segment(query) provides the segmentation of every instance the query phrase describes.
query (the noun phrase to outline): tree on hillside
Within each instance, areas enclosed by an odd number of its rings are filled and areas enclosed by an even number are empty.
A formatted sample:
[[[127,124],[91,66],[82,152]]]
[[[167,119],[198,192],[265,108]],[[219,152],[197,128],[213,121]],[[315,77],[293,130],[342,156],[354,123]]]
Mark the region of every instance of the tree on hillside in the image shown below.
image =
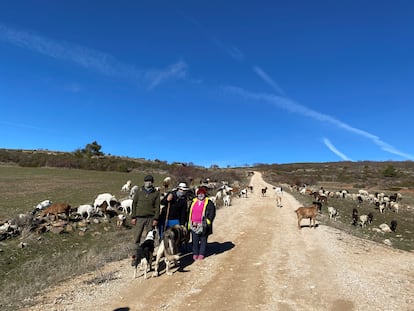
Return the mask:
[[[81,154],[88,157],[97,156],[102,156],[105,154],[99,150],[101,150],[102,146],[100,145],[95,141],[94,141],[91,143],[86,145],[85,148],[81,149],[75,150],[75,154]]]
[[[396,177],[398,174],[397,170],[395,169],[393,165],[389,165],[382,171],[382,175],[385,177]]]

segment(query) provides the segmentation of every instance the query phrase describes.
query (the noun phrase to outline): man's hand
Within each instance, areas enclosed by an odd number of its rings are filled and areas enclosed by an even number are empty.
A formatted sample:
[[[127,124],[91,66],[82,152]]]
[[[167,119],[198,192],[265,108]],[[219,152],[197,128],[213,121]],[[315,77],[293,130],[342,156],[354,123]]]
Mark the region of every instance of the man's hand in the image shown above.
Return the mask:
[[[167,200],[168,201],[172,201],[173,197],[172,193],[170,193],[169,195],[168,193]]]
[[[131,221],[131,225],[136,225],[137,220],[135,219],[137,218],[132,218]]]
[[[157,227],[158,225],[158,220],[153,220],[152,225],[153,227]]]

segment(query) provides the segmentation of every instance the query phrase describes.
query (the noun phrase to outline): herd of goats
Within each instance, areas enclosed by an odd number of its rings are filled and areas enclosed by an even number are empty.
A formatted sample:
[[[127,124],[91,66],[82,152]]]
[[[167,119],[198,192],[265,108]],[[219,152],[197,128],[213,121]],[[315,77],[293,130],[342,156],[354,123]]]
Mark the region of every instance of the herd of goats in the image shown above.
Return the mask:
[[[108,193],[103,193],[98,195],[92,204],[84,204],[74,207],[67,203],[56,203],[49,199],[43,201],[34,206],[32,210],[24,214],[19,214],[12,218],[5,221],[0,221],[0,241],[10,238],[19,236],[25,233],[34,232],[38,234],[51,231],[56,233],[60,233],[75,226],[79,227],[80,230],[86,230],[85,227],[91,220],[95,223],[108,221],[112,218],[116,218],[116,223],[118,227],[125,227],[127,216],[131,215],[133,198],[136,191],[140,188],[136,185],[133,187],[129,179],[120,189],[121,193],[125,193],[124,199],[118,200],[115,195]],[[217,203],[219,199],[224,206],[229,206],[231,203],[231,197],[235,190],[239,195],[243,195],[244,189],[240,191],[236,188],[229,187],[227,183],[213,183],[208,179],[199,184],[216,192],[210,199]],[[157,187],[163,197],[168,190],[171,182],[171,177],[166,177],[163,181],[163,187]],[[196,189],[191,189],[188,193],[188,198],[193,199]],[[70,220],[72,225],[68,226]]]
[[[297,191],[303,195],[308,195],[313,196],[314,200],[312,206],[306,207],[302,207],[296,210],[298,218],[298,225],[301,229],[300,221],[305,218],[310,218],[310,226],[315,226],[315,220],[316,216],[321,210],[323,204],[327,204],[329,198],[347,199],[358,202],[358,207],[365,202],[374,206],[382,215],[387,210],[398,213],[402,199],[402,195],[399,193],[395,193],[391,195],[387,195],[379,192],[371,193],[363,189],[359,190],[358,193],[351,193],[347,190],[335,191],[337,192],[326,191],[322,186],[319,191],[315,191],[305,186],[303,187],[292,187],[291,191]],[[364,227],[372,223],[374,216],[372,212],[360,215],[357,208],[353,208],[352,213],[352,225]],[[379,228],[373,228],[372,230],[380,232],[395,232],[397,228],[397,221],[393,219],[389,225],[384,223],[379,225]],[[334,206],[328,206],[327,208],[330,219],[336,220],[339,215],[339,211]]]
[[[24,231],[40,233],[51,231],[59,233],[65,230],[69,220],[80,225],[90,222],[91,217],[95,223],[100,223],[99,219],[93,216],[101,217],[105,222],[116,216],[117,227],[125,226],[126,216],[131,214],[133,197],[139,186],[132,186],[131,181],[127,181],[121,188],[121,192],[125,193],[126,198],[118,201],[114,195],[107,193],[99,194],[92,204],[84,204],[74,208],[66,203],[54,203],[50,200],[45,200],[39,203],[28,213],[19,215],[6,221],[0,221],[0,241],[21,235]],[[326,191],[321,187],[320,191],[315,191],[305,185],[304,187],[289,186],[291,191],[297,191],[304,195],[311,195],[314,199],[312,206],[299,208],[295,211],[298,218],[298,226],[300,230],[302,219],[310,219],[310,226],[315,226],[316,215],[321,211],[322,204],[327,204],[328,198],[337,198],[354,200],[360,204],[367,202],[374,204],[381,214],[390,209],[398,214],[401,198],[401,194],[386,195],[382,193],[369,194],[365,189],[352,194],[345,190],[334,192]],[[209,198],[217,204],[220,202],[223,206],[230,206],[232,196],[247,197],[248,192],[254,191],[251,186],[242,188],[238,187],[231,187],[226,183],[211,183],[207,179],[203,185],[216,193]],[[372,212],[360,216],[356,207],[352,213],[352,225],[364,227],[372,223],[373,217]],[[394,219],[389,225],[381,224],[377,230],[384,232],[396,232],[397,223]],[[163,188],[158,188],[163,196],[169,188],[171,177],[166,177],[163,181]],[[336,220],[339,214],[338,210],[331,206],[327,207],[330,219]],[[277,206],[281,208],[281,187],[273,187],[277,200]],[[267,188],[262,188],[262,195],[265,196]],[[193,189],[188,195],[194,194],[197,189]],[[65,220],[57,221],[64,214]]]

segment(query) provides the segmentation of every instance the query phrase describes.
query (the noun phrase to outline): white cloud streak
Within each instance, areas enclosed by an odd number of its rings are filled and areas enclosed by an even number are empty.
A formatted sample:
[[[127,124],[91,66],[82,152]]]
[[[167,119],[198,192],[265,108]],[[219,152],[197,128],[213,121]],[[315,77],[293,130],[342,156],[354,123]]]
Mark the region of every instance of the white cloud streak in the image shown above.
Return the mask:
[[[182,79],[186,78],[187,74],[187,69],[188,67],[186,63],[182,61],[180,61],[167,67],[166,69],[147,72],[146,77],[149,81],[149,88],[150,90],[155,88],[156,87],[164,81],[170,79]]]
[[[253,70],[263,81],[269,85],[279,94],[285,97],[286,97],[286,95],[282,88],[272,79],[271,78],[264,70],[257,66],[253,66]]]
[[[325,138],[323,138],[323,142],[328,148],[330,150],[335,154],[342,159],[346,161],[352,161],[352,159],[348,158],[346,155],[341,152],[331,143],[329,139]]]
[[[0,40],[30,51],[53,58],[74,63],[86,69],[95,71],[103,75],[141,81],[149,84],[151,89],[157,86],[168,79],[175,79],[185,77],[186,64],[181,61],[168,67],[167,70],[161,71],[146,71],[137,69],[133,66],[120,62],[110,54],[95,50],[78,45],[54,40],[34,33],[13,29],[0,24]]]
[[[414,160],[414,156],[400,151],[391,145],[381,140],[378,136],[357,128],[351,126],[328,115],[320,113],[297,103],[291,99],[277,95],[262,93],[256,93],[250,92],[238,87],[225,87],[226,90],[249,100],[267,102],[287,111],[305,116],[316,120],[334,125],[336,127],[355,134],[366,138],[372,141],[372,142],[383,150],[390,153],[410,160]]]

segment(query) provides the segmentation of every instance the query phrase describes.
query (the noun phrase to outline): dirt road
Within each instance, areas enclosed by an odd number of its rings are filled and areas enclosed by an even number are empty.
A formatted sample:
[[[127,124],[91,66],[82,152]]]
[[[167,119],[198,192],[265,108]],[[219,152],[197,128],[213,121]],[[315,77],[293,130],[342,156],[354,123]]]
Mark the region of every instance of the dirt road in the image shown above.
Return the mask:
[[[89,274],[50,290],[39,298],[39,304],[28,310],[239,310],[414,310],[414,254],[396,250],[386,246],[356,238],[326,226],[311,229],[306,226],[298,231],[295,210],[300,204],[290,195],[284,192],[281,209],[276,206],[272,185],[265,183],[257,171],[251,181],[254,191],[245,198],[234,199],[230,207],[219,209],[214,226],[215,233],[209,238],[208,257],[203,261],[192,262],[191,252],[181,257],[181,267],[170,277],[162,271],[159,277],[145,280],[140,276],[134,280],[129,260],[108,264],[101,273],[113,273],[116,278],[100,285],[87,285],[86,281],[92,279],[97,274]],[[262,196],[260,188],[268,186],[266,198]],[[308,220],[303,220],[302,225],[308,225]]]

